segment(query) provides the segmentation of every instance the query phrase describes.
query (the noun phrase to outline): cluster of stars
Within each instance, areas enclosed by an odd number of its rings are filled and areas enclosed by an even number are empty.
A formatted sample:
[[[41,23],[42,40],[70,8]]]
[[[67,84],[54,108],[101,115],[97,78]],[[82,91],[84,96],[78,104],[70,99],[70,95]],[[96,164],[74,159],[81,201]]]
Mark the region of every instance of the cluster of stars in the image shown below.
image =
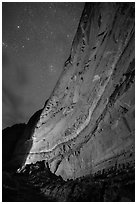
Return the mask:
[[[27,2],[13,3],[3,2],[3,29],[2,33],[3,37],[3,41],[2,45],[3,49],[3,58],[7,63],[3,64],[3,69],[6,65],[6,70],[3,75],[3,80],[8,88],[7,92],[10,96],[3,100],[11,100],[11,95],[13,98],[12,102],[19,104],[18,109],[14,112],[12,107],[9,111],[10,117],[7,113],[7,109],[11,107],[5,103],[5,110],[2,112],[6,115],[3,120],[6,125],[13,124],[16,122],[11,118],[18,118],[20,123],[20,113],[23,112],[22,123],[29,119],[32,114],[42,106],[45,101],[50,95],[62,71],[64,62],[68,57],[70,50],[72,41],[75,34],[80,16],[83,8],[83,4],[67,2],[62,3],[60,2],[36,2],[38,3]],[[29,108],[26,104],[30,104]],[[7,121],[6,117],[10,118]],[[18,98],[21,99],[19,103]],[[17,93],[19,97],[16,97]]]
[[[51,48],[48,48],[49,44],[53,45],[54,52],[59,57],[63,54],[64,56],[64,48],[69,45],[66,44],[70,43],[70,45],[73,39],[73,36],[70,28],[73,26],[69,27],[67,23],[66,25],[67,19],[65,19],[65,15],[68,18],[65,11],[64,13],[64,18],[60,13],[61,9],[59,8],[59,4],[55,3],[49,3],[51,2],[44,4],[37,9],[36,5],[30,4],[26,4],[24,8],[18,18],[18,21],[16,22],[15,31],[15,39],[16,40],[11,43],[10,42],[10,47],[18,54],[24,50],[25,50],[25,52],[29,51],[26,49],[33,49],[30,47],[37,43],[37,41],[43,45],[41,46],[45,46],[45,50]],[[49,69],[50,72],[54,72],[56,68],[54,67],[52,59],[50,62],[48,59]],[[64,9],[70,9],[71,8],[70,3],[64,3]],[[71,22],[76,23],[76,16],[74,15]],[[3,48],[7,48],[8,44],[4,42],[3,43]],[[61,44],[59,44],[58,40],[58,36],[59,37]],[[64,40],[66,45],[62,44],[62,43]],[[44,22],[45,23],[41,23],[41,19]],[[37,19],[37,13],[39,16]],[[56,60],[53,62],[56,64]],[[64,27],[65,25],[65,30],[63,29]],[[66,10],[69,14],[69,10],[68,11]],[[40,12],[39,15],[37,12]],[[43,19],[40,18],[43,16]]]
[[[49,67],[51,72],[53,72],[54,68],[55,67],[51,64]]]
[[[47,17],[47,12],[51,13],[52,16],[54,12],[56,16],[58,12],[58,15],[56,19],[60,19],[62,21],[63,22],[67,20],[65,19],[61,19],[60,18],[59,11],[59,9],[57,13],[57,3],[47,3],[47,8],[50,10],[46,12],[45,11],[44,7],[41,7],[41,14],[42,12],[45,14],[44,19],[45,17],[44,23],[45,21],[45,25],[40,27],[40,30],[37,30],[34,19],[32,18],[34,18],[36,14],[35,11],[35,7],[31,7],[30,4],[26,5],[24,9],[25,16],[29,16],[28,17],[27,24],[30,26],[27,29],[24,20],[26,19],[20,18],[20,23],[16,24],[16,29],[18,33],[24,37],[24,39],[20,39],[19,43],[17,43],[16,47],[15,45],[16,49],[14,50],[18,51],[17,48],[20,49],[18,48],[23,48],[23,49],[28,47],[28,43],[31,39],[30,35],[31,36],[33,36],[37,34],[39,36],[41,43],[42,41],[45,45],[47,42],[47,40],[57,41],[57,37],[58,27],[56,33],[56,29],[52,30],[51,24],[50,24],[49,20],[50,20],[48,16]],[[63,37],[63,38],[67,40],[71,43],[73,35],[72,37],[70,30],[66,33],[66,36],[64,30],[61,30],[62,33],[61,34],[65,36]],[[70,6],[68,2],[63,5],[67,8]],[[76,19],[76,17],[74,15],[73,21],[77,20]],[[24,34],[25,32],[26,36],[23,36],[23,32]],[[22,34],[20,34],[21,32]]]
[[[25,43],[26,40],[27,42],[30,41],[30,37],[28,36],[27,35],[24,39],[23,41],[22,39],[22,45],[19,44],[21,43],[16,43],[16,46],[11,46],[16,49],[14,50],[17,51],[18,51],[17,48],[23,48],[24,50],[25,46],[26,41]],[[20,32],[24,31],[22,26],[18,24],[16,27],[16,29],[19,33],[20,30]],[[25,11],[27,11],[26,8]]]

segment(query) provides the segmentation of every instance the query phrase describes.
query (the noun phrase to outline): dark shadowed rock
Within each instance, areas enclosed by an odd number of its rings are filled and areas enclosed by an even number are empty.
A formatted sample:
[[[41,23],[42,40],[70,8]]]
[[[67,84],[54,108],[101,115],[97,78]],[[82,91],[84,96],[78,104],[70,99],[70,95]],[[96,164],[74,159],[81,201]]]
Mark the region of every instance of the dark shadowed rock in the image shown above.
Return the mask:
[[[26,166],[23,171],[18,174],[12,174],[5,172],[3,174],[3,201],[19,201],[17,202],[25,201],[55,201],[60,202],[64,201],[75,202],[86,202],[84,201],[93,202],[108,202],[106,201],[112,202],[131,201],[131,202],[135,201],[135,174],[133,166],[126,166],[120,170],[114,169],[109,169],[109,171],[104,171],[99,173],[95,175],[91,175],[81,178],[74,180],[70,180],[64,181],[61,177],[57,176],[51,172],[49,170],[46,166],[44,168],[44,161],[40,162]]]
[[[16,145],[17,147],[18,140],[19,142],[22,138],[24,131],[26,127],[26,124],[17,124],[10,127],[9,127],[3,130],[2,133],[2,160],[3,168],[5,168],[8,162],[12,159],[13,153],[15,150]]]

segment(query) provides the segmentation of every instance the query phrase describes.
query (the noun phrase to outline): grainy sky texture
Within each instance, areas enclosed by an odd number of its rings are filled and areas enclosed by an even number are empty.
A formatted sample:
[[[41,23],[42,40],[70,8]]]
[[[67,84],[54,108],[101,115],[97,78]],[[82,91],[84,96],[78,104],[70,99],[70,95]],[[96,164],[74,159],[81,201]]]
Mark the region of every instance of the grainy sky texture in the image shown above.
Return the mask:
[[[2,102],[3,114],[3,128],[14,124],[23,122],[27,123],[29,119],[35,112],[43,107],[45,102],[49,97],[61,73],[65,61],[69,55],[72,41],[77,29],[78,25],[84,5],[84,3],[55,3],[51,2],[47,3],[2,3],[2,65],[3,63],[2,72],[2,77],[3,81],[2,88],[2,96],[3,104]]]

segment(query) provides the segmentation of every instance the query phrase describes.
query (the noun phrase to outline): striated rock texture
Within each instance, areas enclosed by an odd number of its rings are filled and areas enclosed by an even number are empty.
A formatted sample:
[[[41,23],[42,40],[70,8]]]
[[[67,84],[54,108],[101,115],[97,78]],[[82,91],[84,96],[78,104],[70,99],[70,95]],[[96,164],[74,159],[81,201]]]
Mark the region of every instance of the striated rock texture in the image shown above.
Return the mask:
[[[42,160],[49,163],[50,170],[57,175],[61,175],[65,180],[69,178],[75,178],[90,174],[102,169],[106,169],[112,166],[118,166],[122,163],[127,163],[134,162],[134,131],[135,127],[134,123],[135,119],[134,110],[135,112],[134,99],[135,91],[134,86],[135,64],[134,33],[134,3],[86,3],[72,46],[69,58],[65,63],[63,71],[50,98],[45,105],[40,114],[37,118],[37,122],[32,125],[32,131],[29,132],[29,136],[19,143],[14,153],[17,161],[21,161],[21,168],[23,168],[28,164],[35,163]]]

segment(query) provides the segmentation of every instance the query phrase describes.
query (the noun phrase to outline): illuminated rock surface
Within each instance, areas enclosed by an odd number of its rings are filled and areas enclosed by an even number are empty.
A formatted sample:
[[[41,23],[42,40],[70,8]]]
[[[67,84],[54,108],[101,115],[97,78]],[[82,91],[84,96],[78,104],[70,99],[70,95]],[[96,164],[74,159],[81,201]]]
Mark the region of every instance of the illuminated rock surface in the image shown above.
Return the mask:
[[[20,170],[24,168],[26,164],[36,163],[38,161],[45,160],[49,165],[51,171],[57,175],[61,175],[65,180],[69,178],[76,178],[90,174],[102,169],[106,169],[116,165],[134,162],[134,144],[135,114],[134,98],[135,92],[134,86],[135,64],[134,33],[134,3],[88,3],[85,6],[72,46],[69,58],[65,63],[63,71],[50,98],[30,126],[26,131],[22,140],[18,144],[14,153],[15,160],[19,162],[21,166]]]

